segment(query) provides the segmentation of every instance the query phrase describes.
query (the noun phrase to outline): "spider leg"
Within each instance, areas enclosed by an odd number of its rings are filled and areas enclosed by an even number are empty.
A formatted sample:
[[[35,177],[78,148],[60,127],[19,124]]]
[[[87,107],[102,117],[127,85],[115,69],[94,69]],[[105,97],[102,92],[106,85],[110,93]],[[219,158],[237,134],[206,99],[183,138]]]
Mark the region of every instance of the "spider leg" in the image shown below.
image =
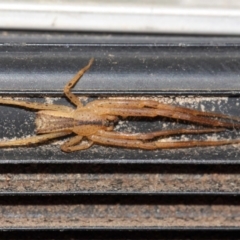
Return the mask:
[[[79,100],[77,96],[70,92],[71,89],[79,80],[83,75],[91,66],[94,60],[95,59],[91,58],[88,64],[77,73],[65,86],[63,90],[66,96],[72,103],[78,107],[83,107],[82,103]]]
[[[240,143],[240,139],[236,140],[230,140],[208,141],[186,141],[166,142],[162,142],[156,141],[146,142],[139,140],[120,139],[114,138],[105,137],[101,136],[93,135],[88,137],[90,139],[95,143],[102,145],[110,146],[114,146],[128,148],[143,149],[147,150],[168,149],[188,148],[195,147],[200,147],[219,146],[233,144],[238,144]]]
[[[178,120],[182,120],[199,124],[204,125],[215,127],[232,128],[230,129],[236,128],[240,128],[240,123],[236,123],[226,122],[215,119],[211,119],[207,117],[200,116],[196,116],[188,113],[179,112],[171,110],[167,110],[148,108],[100,108],[100,106],[97,110],[98,115],[103,115],[120,116],[125,118],[128,117],[151,117],[151,118],[159,116],[164,117],[170,118]]]
[[[82,150],[86,149],[92,146],[93,144],[93,142],[89,142],[91,141],[85,143],[79,144],[80,143],[81,143],[83,137],[81,136],[76,136],[72,138],[66,142],[61,146],[61,150],[65,152],[71,152],[75,151]]]
[[[119,99],[113,99],[109,100],[104,99],[100,100],[96,100],[87,104],[87,106],[110,108],[135,108],[139,109],[146,108],[151,108],[163,110],[170,110],[182,113],[185,113],[190,114],[196,116],[210,117],[214,117],[222,119],[227,119],[236,121],[240,121],[240,117],[231,116],[219,113],[211,112],[205,112],[198,110],[188,108],[184,107],[176,106],[168,104],[159,103],[158,101],[150,100],[137,100],[129,99],[131,100]]]
[[[157,131],[146,133],[132,133],[134,134],[129,133],[125,133],[110,131],[99,130],[95,135],[104,137],[109,138],[125,139],[132,140],[150,140],[157,137],[163,137],[175,135],[186,134],[193,134],[212,133],[221,132],[225,130],[226,129],[221,128],[215,129],[205,128],[207,129],[181,129],[165,130]]]
[[[72,108],[61,105],[57,105],[53,104],[43,103],[29,102],[5,98],[0,98],[0,104],[11,105],[18,106],[31,109],[38,110],[45,110],[62,111],[70,111],[74,110]]]
[[[34,136],[21,139],[12,140],[6,141],[0,141],[0,147],[9,147],[22,146],[26,146],[40,143],[45,142],[49,140],[65,136],[71,134],[70,132],[60,132],[56,133],[50,133],[39,135]]]

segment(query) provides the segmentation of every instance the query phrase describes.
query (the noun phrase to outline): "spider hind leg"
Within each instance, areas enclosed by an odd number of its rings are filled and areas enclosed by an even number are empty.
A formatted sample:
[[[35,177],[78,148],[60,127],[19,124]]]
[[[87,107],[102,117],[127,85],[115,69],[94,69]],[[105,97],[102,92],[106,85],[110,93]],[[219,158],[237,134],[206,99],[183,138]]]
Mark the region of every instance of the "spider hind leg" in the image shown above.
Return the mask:
[[[122,139],[112,138],[95,135],[94,135],[90,137],[89,137],[93,142],[102,145],[109,146],[113,146],[127,148],[140,149],[147,150],[168,149],[190,148],[195,147],[203,147],[216,146],[220,146],[234,144],[238,144],[240,143],[240,139],[233,140],[229,140],[209,141],[210,140],[202,141],[171,141],[167,142],[155,141],[147,141],[136,140]]]

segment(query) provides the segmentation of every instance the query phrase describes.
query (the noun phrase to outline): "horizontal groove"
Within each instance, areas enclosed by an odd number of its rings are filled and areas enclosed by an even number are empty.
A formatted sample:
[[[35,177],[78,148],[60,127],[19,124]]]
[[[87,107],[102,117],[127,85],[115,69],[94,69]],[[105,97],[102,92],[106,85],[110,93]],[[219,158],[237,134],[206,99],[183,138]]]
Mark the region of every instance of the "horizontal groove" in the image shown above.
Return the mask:
[[[128,42],[120,43],[67,43],[14,43],[16,42],[10,43],[1,43],[1,35],[0,38],[0,47],[31,47],[68,47],[66,48],[73,47],[124,47],[156,47],[182,47],[186,48],[195,47],[200,47],[198,48],[207,47],[213,48],[220,47],[224,48],[233,47],[240,47],[240,44],[237,38],[236,42],[232,42],[228,43],[224,42],[219,44],[220,43],[196,43],[192,42],[188,43],[184,43],[179,42],[173,43],[148,43],[141,43],[137,42],[133,43]],[[165,40],[168,41],[170,40]]]
[[[30,195],[35,194],[39,195],[50,194],[60,195],[64,194],[68,195],[75,194],[135,194],[204,194],[240,194],[240,173],[206,173],[202,172],[188,173],[180,173],[180,169],[178,173],[168,173],[166,169],[166,173],[128,173],[127,171],[124,173],[68,173],[17,173],[19,174],[12,173],[0,174],[0,195],[14,194],[12,195],[21,194]]]
[[[158,93],[185,93],[187,94],[201,92],[211,93],[211,91],[220,93],[221,91],[227,94],[238,94],[240,90],[239,79],[239,46],[225,47],[208,47],[204,46],[187,48],[180,46],[173,47],[169,46],[140,46],[137,43],[124,46],[119,45],[113,46],[52,46],[47,44],[43,46],[0,46],[1,57],[0,62],[1,69],[0,80],[2,94],[5,91],[20,92],[19,89],[23,92],[33,93],[37,91],[44,93],[57,91],[61,92],[66,83],[78,70],[86,65],[91,57],[96,58],[91,68],[84,76],[80,82],[75,87],[76,92],[88,91],[89,94],[106,94],[110,91],[123,94]]]
[[[239,195],[239,179],[240,170],[238,166],[224,165],[202,165],[198,166],[191,164],[186,166],[179,164],[173,167],[167,164],[163,165],[151,165],[147,164],[143,165],[115,164],[83,164],[79,165],[66,163],[61,165],[49,164],[38,165],[37,169],[34,165],[2,165],[0,173],[0,196],[68,196],[91,195],[94,197],[103,195],[108,196],[115,196],[120,195],[124,197],[130,195],[149,195],[173,195],[177,196],[186,195],[207,195],[230,195],[235,196]]]
[[[0,192],[0,197],[9,196],[23,197],[40,196],[38,197],[45,196],[56,196],[60,197],[65,196],[72,196],[70,197],[79,196],[93,196],[93,197],[106,195],[111,196],[120,196],[118,197],[125,196],[145,196],[143,195],[152,196],[173,196],[177,197],[182,196],[197,196],[195,197],[202,196],[239,196],[240,192],[183,192],[185,191],[179,192],[148,192],[117,192],[97,192],[88,191],[84,192]]]
[[[199,233],[203,231],[208,233],[220,233],[218,232],[225,233],[233,233],[240,232],[239,227],[230,227],[232,226],[224,227],[210,227],[212,226],[206,227],[202,227],[199,226],[195,227],[130,227],[132,228],[126,227],[86,227],[70,228],[72,227],[66,228],[60,228],[38,227],[33,228],[29,227],[25,227],[1,228],[0,226],[0,235],[1,237],[1,233],[6,232],[20,232],[25,233],[23,232],[28,231],[29,233],[38,231],[44,233],[42,232],[48,233],[52,232],[55,233],[59,231],[62,233],[63,232],[68,233],[66,232],[72,233],[70,232],[78,233],[87,231],[89,233],[93,232],[92,233],[101,231],[101,233],[112,232],[112,231],[120,233],[122,232],[127,233],[125,232],[126,230],[129,234],[132,230],[134,232],[145,233],[150,234],[151,232],[160,233],[172,231],[179,234],[179,233],[184,232],[188,234],[190,232],[195,233]],[[156,239],[159,239],[159,235],[158,238]]]
[[[97,96],[106,97],[117,96],[122,97],[127,95],[128,97],[132,95],[135,96],[143,96],[141,95],[147,96],[160,95],[164,97],[165,96],[191,96],[218,97],[239,96],[240,94],[240,90],[208,90],[210,91],[200,90],[193,91],[185,90],[179,90],[178,92],[177,88],[175,91],[163,91],[159,90],[155,91],[143,91],[135,90],[137,91],[131,90],[132,91],[123,90],[125,91],[117,90],[119,91],[114,90],[110,90],[106,91],[102,90],[91,91],[93,90],[76,91],[72,91],[73,93],[78,95],[81,96]],[[19,96],[24,97],[41,97],[45,96],[54,97],[63,97],[63,95],[62,91],[40,91],[24,90],[24,92],[20,91],[4,90],[0,90],[0,96],[13,97]]]
[[[85,228],[113,228],[117,227],[124,228],[142,228],[146,227],[153,228],[178,228],[203,227],[207,228],[218,227],[240,227],[239,216],[240,206],[231,202],[225,203],[207,203],[198,205],[189,203],[186,204],[180,203],[171,204],[171,202],[166,204],[160,202],[150,203],[140,203],[134,202],[134,204],[116,202],[116,204],[96,203],[93,205],[87,202],[83,203],[66,204],[60,202],[56,205],[48,201],[47,204],[39,203],[32,204],[30,201],[26,205],[16,204],[18,205],[7,204],[1,205],[1,215],[0,224],[2,228],[40,228]]]
[[[67,139],[63,138],[53,142],[34,146],[4,149],[0,149],[1,155],[1,159],[0,164],[21,164],[34,163],[38,164],[47,163],[52,163],[56,164],[63,163],[82,163],[86,164],[93,163],[98,163],[109,164],[111,163],[126,164],[156,164],[160,163],[177,164],[239,164],[239,145],[234,145],[202,148],[198,147],[194,148],[163,150],[149,151],[133,149],[110,147],[112,146],[101,146],[97,144],[86,150],[70,153],[65,153],[61,151],[60,147]],[[177,96],[172,98],[168,97],[164,98],[160,97],[154,97],[153,100],[168,104],[186,106],[195,109],[203,109],[207,111],[214,111],[234,116],[238,116],[239,108],[239,98],[237,97],[192,97]],[[34,112],[15,107],[5,106],[0,106],[1,115],[5,117],[0,119],[0,123],[3,127],[3,132],[0,134],[2,138],[11,139],[15,137],[20,138],[27,136],[34,135],[35,126],[34,122],[35,116]],[[173,121],[159,117],[154,119],[145,118],[141,119],[132,118],[126,119],[120,119],[115,125],[115,130],[122,132],[144,133],[164,129],[190,128],[197,127],[190,123]],[[225,131],[221,133],[190,135],[184,135],[171,137],[172,141],[202,140],[213,139],[211,140],[230,139],[235,139],[239,138],[239,131],[234,129]],[[40,102],[47,101],[56,104],[71,106],[64,98],[38,98],[36,99],[27,99],[27,101]],[[84,99],[83,100],[85,104],[89,101],[95,100],[95,98]],[[17,120],[15,116],[18,116]]]
[[[197,36],[171,35],[165,35],[151,34],[147,35],[143,34],[128,34],[110,33],[112,34],[100,33],[81,34],[66,32],[55,32],[51,34],[48,32],[26,31],[21,31],[21,35],[18,31],[0,31],[0,46],[21,46],[19,47],[28,46],[62,46],[60,47],[79,46],[83,47],[90,46],[111,46],[109,47],[118,46],[155,46],[164,47],[164,46],[179,47],[236,47],[240,46],[239,40],[240,38],[236,36],[232,37],[228,37],[220,36],[217,37],[213,36],[203,36],[205,37]]]
[[[225,160],[208,160],[204,159],[198,160],[185,160],[179,159],[179,160],[157,159],[152,160],[132,159],[128,160],[122,159],[103,159],[83,160],[85,159],[77,160],[28,160],[22,159],[18,160],[14,160],[8,159],[10,160],[2,160],[0,161],[0,165],[11,164],[11,165],[22,164],[61,164],[67,164],[65,163],[72,164],[107,164],[105,165],[112,164],[127,164],[131,165],[160,164],[179,165],[177,164],[186,165],[192,164],[197,165],[207,165],[212,164],[216,165],[220,164],[229,165],[238,165],[240,164],[240,160],[233,160],[229,159]]]

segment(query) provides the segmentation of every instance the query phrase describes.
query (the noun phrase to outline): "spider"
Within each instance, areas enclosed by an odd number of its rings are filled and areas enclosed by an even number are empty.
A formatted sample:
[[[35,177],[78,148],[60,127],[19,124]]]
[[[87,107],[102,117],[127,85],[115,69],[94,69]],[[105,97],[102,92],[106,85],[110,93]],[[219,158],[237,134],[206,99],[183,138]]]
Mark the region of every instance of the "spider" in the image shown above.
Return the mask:
[[[77,107],[73,108],[62,105],[21,101],[5,98],[0,98],[0,104],[13,105],[25,108],[36,110],[36,131],[37,135],[25,138],[0,142],[0,147],[6,147],[27,146],[42,143],[52,139],[63,137],[74,134],[76,134],[60,146],[63,152],[70,152],[87,149],[96,144],[110,146],[151,150],[160,149],[182,148],[212,146],[240,143],[240,140],[236,140],[202,141],[197,140],[187,141],[173,141],[163,142],[158,139],[172,135],[187,134],[196,134],[218,132],[224,131],[228,128],[240,128],[239,118],[218,113],[201,111],[167,104],[163,104],[153,100],[105,99],[92,101],[84,106],[80,101],[77,96],[72,93],[71,89],[91,66],[93,62],[93,57],[87,65],[78,72],[64,87],[63,91],[68,100]],[[155,131],[147,133],[127,133],[114,131],[114,126],[118,121],[119,117],[123,118],[130,117],[142,117],[153,118],[158,116],[165,117],[170,119],[186,121],[209,127],[198,129],[176,129]],[[229,120],[236,122],[230,122]]]

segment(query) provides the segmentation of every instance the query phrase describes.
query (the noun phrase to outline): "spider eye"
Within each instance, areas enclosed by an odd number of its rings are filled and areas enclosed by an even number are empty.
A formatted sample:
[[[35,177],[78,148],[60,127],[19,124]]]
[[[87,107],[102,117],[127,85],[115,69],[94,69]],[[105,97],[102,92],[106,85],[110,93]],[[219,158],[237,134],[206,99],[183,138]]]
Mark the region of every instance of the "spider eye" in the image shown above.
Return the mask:
[[[103,125],[106,127],[110,127],[114,126],[114,122],[108,120],[104,120]]]
[[[104,126],[109,127],[110,126],[110,122],[108,120],[104,120],[103,123]]]

